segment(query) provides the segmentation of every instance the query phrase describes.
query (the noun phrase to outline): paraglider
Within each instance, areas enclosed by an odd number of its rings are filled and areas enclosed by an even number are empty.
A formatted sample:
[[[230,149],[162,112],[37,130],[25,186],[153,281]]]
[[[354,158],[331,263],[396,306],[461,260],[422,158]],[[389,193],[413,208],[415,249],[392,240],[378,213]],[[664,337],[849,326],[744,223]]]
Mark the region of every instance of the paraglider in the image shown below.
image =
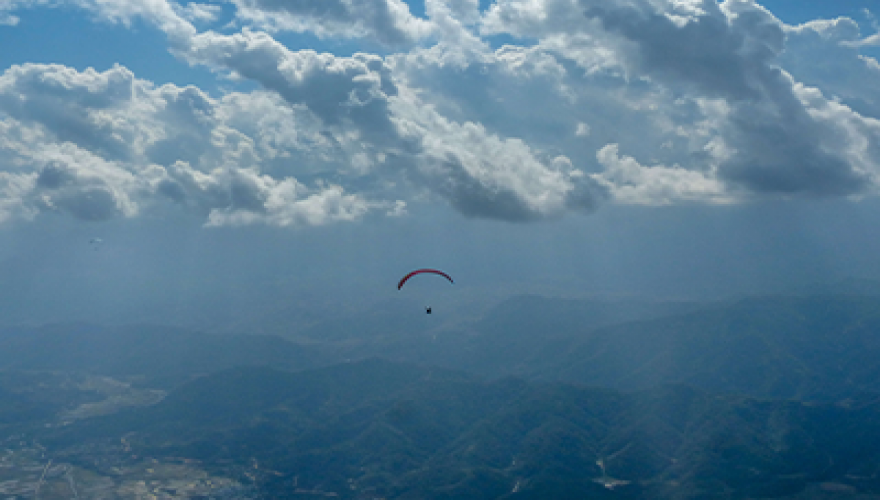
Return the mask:
[[[419,269],[409,273],[400,280],[398,284],[398,290],[400,290],[407,281],[414,276],[420,274],[427,273],[436,274],[446,278],[450,283],[454,283],[453,279],[447,274],[441,271],[433,269]]]
[[[400,290],[407,281],[414,276],[421,274],[435,274],[443,277],[447,279],[450,283],[454,283],[453,279],[447,274],[441,271],[434,269],[418,269],[407,274],[399,281],[397,289]],[[426,309],[426,314],[432,314],[432,309],[429,305]]]

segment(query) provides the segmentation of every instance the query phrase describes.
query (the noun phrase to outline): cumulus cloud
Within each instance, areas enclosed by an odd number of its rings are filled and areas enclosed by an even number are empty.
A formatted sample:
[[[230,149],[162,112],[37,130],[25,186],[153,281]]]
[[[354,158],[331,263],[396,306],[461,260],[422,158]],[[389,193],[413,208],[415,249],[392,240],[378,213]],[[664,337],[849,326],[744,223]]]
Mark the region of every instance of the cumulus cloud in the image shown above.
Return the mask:
[[[261,174],[255,169],[217,170],[207,173],[200,172],[184,162],[179,162],[168,169],[167,176],[161,180],[158,186],[159,192],[179,203],[186,203],[209,210],[206,225],[211,226],[252,224],[257,223],[280,226],[301,225],[321,225],[331,222],[356,220],[375,209],[387,209],[390,204],[369,201],[355,194],[346,193],[342,187],[322,183],[311,189],[291,177],[280,179]]]
[[[300,148],[316,155],[321,147],[312,141],[307,147],[293,139],[274,140],[273,112],[278,103],[266,94],[232,95],[215,100],[193,87],[160,86],[136,78],[121,65],[101,73],[91,69],[81,72],[59,65],[30,65],[12,67],[0,77],[0,163],[2,176],[0,218],[31,218],[40,213],[61,213],[91,221],[134,216],[167,204],[204,214],[209,225],[255,222],[278,225],[315,224],[354,220],[373,210],[388,210],[389,203],[369,201],[359,195],[347,193],[342,187],[317,181],[313,188],[295,179],[295,169],[277,169],[270,175],[259,172],[261,164],[286,157],[292,159]],[[255,120],[239,131],[237,107],[251,108],[248,104],[263,105],[262,122]],[[280,119],[295,118],[291,113],[280,113]]]
[[[402,173],[415,185],[440,195],[465,215],[524,221],[559,215],[572,207],[593,210],[602,196],[587,193],[596,186],[587,179],[574,183],[569,161],[539,160],[530,147],[519,140],[498,137],[476,123],[451,121],[425,104],[416,94],[392,77],[393,68],[379,57],[360,54],[350,57],[338,57],[306,50],[291,51],[266,34],[245,31],[236,35],[204,34],[195,38],[186,57],[261,83],[263,87],[278,93],[290,106],[307,108],[325,127],[333,128],[337,143],[344,144],[359,140],[366,152],[377,158],[376,164],[384,174]],[[393,162],[378,159],[393,156]],[[363,157],[352,154],[352,160]]]
[[[187,18],[195,20],[203,20],[213,10],[209,7],[191,3],[186,7],[182,7],[176,2],[168,0],[60,0],[56,3],[72,5],[82,8],[94,14],[101,21],[131,26],[134,21],[139,19],[155,25],[167,35],[171,44],[185,43],[185,41],[196,34],[197,30]]]
[[[84,220],[97,221],[123,216],[131,217],[138,214],[139,205],[133,198],[141,188],[141,180],[115,163],[103,159],[68,143],[60,145],[45,152],[36,154],[34,158],[38,171],[33,188],[28,194],[29,205],[43,212],[56,212],[65,213]]]
[[[138,142],[140,138],[136,137],[137,123],[143,110],[139,110],[138,92],[144,90],[135,80],[131,72],[119,65],[101,74],[92,69],[81,72],[59,65],[41,65],[28,64],[21,66],[13,66],[0,76],[0,108],[11,117],[26,123],[39,123],[59,141],[76,143],[114,159],[127,159],[131,144]],[[123,109],[135,112],[132,114],[118,113]]]
[[[154,25],[167,34],[172,45],[183,42],[198,32],[191,22],[210,21],[219,12],[218,7],[206,4],[192,3],[183,6],[172,0],[4,0],[0,5],[0,24],[17,25],[20,19],[11,13],[23,9],[45,7],[72,6],[88,11],[101,21],[130,27],[135,20],[142,20]]]
[[[207,23],[215,21],[219,16],[222,10],[219,5],[215,5],[189,2],[185,5],[176,4],[172,4],[175,13],[180,17],[192,23]]]
[[[315,33],[318,37],[369,38],[389,46],[396,46],[413,44],[429,34],[431,30],[429,23],[412,15],[407,4],[401,0],[233,0],[237,8],[237,16],[244,21],[259,28],[271,31],[280,30]]]
[[[320,54],[312,50],[291,51],[267,34],[246,30],[233,36],[208,32],[193,38],[185,56],[191,61],[231,71],[234,76],[254,80],[265,88],[276,92],[292,105],[303,105],[329,126],[352,124],[364,135],[386,133],[389,129],[387,102],[397,91],[387,68],[380,57],[364,54],[357,54],[351,57],[337,57],[326,53]]]
[[[659,165],[648,167],[639,164],[633,157],[620,156],[617,144],[610,144],[600,149],[596,158],[605,169],[600,173],[592,176],[599,184],[604,186],[609,190],[616,201],[628,204],[655,205],[668,205],[682,201],[721,203],[731,201],[731,196],[727,193],[723,184],[710,172],[706,173],[684,169],[676,165],[669,167]]]
[[[205,66],[225,77],[256,82],[260,90],[212,96],[195,87],[152,84],[119,65],[104,72],[34,64],[10,67],[0,77],[0,217],[26,218],[52,211],[90,220],[135,216],[163,205],[200,213],[209,225],[262,223],[281,226],[355,220],[373,212],[402,216],[412,203],[441,199],[464,215],[511,221],[534,221],[594,210],[605,201],[651,205],[685,202],[728,203],[760,197],[843,196],[874,194],[878,188],[880,95],[876,85],[880,64],[862,51],[871,41],[847,18],[788,26],[752,0],[498,0],[481,15],[477,0],[426,0],[427,19],[415,18],[402,0],[233,0],[239,33],[199,31],[196,26],[218,20],[217,5],[156,0],[68,0],[104,21],[128,25],[139,18],[167,32],[170,51],[188,64]],[[362,53],[346,56],[289,48],[272,35],[283,30],[313,33],[323,38],[373,41],[398,52],[384,56]],[[487,35],[510,35],[512,42],[493,48]],[[27,1],[0,6],[0,16],[10,16]]]
[[[638,7],[622,4],[590,2],[585,10],[585,16],[598,20],[607,32],[622,37],[627,43],[618,46],[622,56],[638,73],[661,79],[668,84],[690,86],[711,97],[719,96],[734,99],[756,98],[760,96],[762,74],[783,48],[784,35],[780,23],[767,11],[755,5],[737,2],[730,2],[720,5],[713,0],[699,2],[672,2],[664,10],[656,9],[653,3],[644,2]]]
[[[591,40],[593,50],[606,50],[624,71],[663,88],[681,99],[715,99],[723,101],[724,112],[704,117],[702,128],[712,136],[702,147],[710,155],[693,155],[691,160],[681,158],[682,169],[701,170],[699,162],[713,161],[718,176],[730,189],[772,195],[840,195],[859,194],[876,188],[871,171],[878,165],[853,162],[852,145],[876,142],[876,137],[857,127],[850,127],[830,115],[816,112],[828,103],[821,95],[805,100],[798,84],[780,65],[779,59],[785,47],[785,26],[768,11],[751,1],[729,0],[719,4],[713,0],[675,1],[638,1],[499,0],[484,18],[484,31],[547,38],[555,36],[580,37]],[[853,37],[849,23],[822,26],[825,37]]]
[[[33,189],[36,175],[32,173],[20,174],[2,171],[0,171],[0,224],[16,218],[27,220],[32,219],[37,215],[37,211],[26,202],[26,198]]]
[[[466,64],[466,61],[478,57],[487,50],[488,45],[474,33],[474,28],[479,19],[479,8],[476,0],[425,0],[426,10],[435,37],[439,41],[433,46],[435,51],[445,52],[446,57],[453,57],[457,59],[458,64]]]
[[[568,134],[586,117],[577,114],[576,110],[599,107],[577,101],[576,93],[589,89],[583,82],[571,79],[563,61],[540,47],[529,48],[506,45],[496,50],[491,50],[487,47],[466,54],[455,46],[439,46],[387,58],[397,78],[408,87],[417,90],[420,101],[429,104],[441,115],[459,123],[478,123],[499,136],[520,139],[537,149],[559,148],[559,138]],[[607,94],[599,100],[609,101]]]
[[[831,20],[816,20],[796,26],[786,26],[786,49],[780,59],[781,64],[797,81],[818,88],[834,99],[839,99],[861,114],[869,117],[880,118],[880,89],[875,83],[880,77],[880,64],[873,58],[862,53],[860,42],[862,37],[858,24],[850,18],[839,18]]]
[[[346,194],[341,186],[320,186],[316,189],[309,190],[291,178],[278,182],[267,178],[269,182],[259,187],[252,185],[247,188],[255,191],[247,194],[262,196],[254,210],[239,208],[213,209],[210,214],[207,225],[239,225],[257,222],[280,226],[299,225],[319,225],[337,221],[352,221],[358,219],[374,208],[389,208],[387,203],[372,203],[355,194]]]
[[[574,168],[569,159],[563,156],[541,159],[528,145],[517,139],[504,139],[490,133],[478,124],[452,122],[429,110],[422,112],[418,122],[408,124],[420,132],[422,150],[418,156],[421,166],[419,170],[410,174],[449,200],[453,207],[468,216],[485,217],[511,221],[527,221],[559,216],[571,209],[593,211],[605,197],[603,190],[589,179],[584,179],[582,172]]]

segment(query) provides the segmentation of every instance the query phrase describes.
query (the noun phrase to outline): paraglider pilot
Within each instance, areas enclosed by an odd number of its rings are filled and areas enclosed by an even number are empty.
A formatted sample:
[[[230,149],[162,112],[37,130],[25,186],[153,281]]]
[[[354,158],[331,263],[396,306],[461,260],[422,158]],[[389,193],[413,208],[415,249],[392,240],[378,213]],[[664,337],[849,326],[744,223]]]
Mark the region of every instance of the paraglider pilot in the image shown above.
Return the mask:
[[[433,269],[419,269],[409,273],[402,278],[399,282],[397,286],[399,291],[407,281],[412,277],[419,274],[427,273],[439,275],[447,279],[450,283],[454,283],[452,278],[447,274],[441,271]],[[428,305],[426,308],[426,314],[432,314],[432,308]]]

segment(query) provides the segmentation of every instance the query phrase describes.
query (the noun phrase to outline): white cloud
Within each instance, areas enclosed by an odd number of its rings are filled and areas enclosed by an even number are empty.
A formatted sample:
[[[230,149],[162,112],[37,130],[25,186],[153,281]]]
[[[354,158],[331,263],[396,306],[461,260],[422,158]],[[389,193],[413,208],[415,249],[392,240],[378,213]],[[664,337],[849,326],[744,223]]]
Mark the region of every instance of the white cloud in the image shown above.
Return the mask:
[[[284,102],[267,93],[233,94],[216,101],[193,87],[156,86],[135,77],[120,65],[102,73],[91,70],[80,72],[58,65],[30,65],[12,68],[0,77],[0,108],[11,122],[38,130],[32,141],[7,145],[7,151],[18,150],[22,170],[39,173],[28,202],[34,210],[63,212],[87,220],[135,216],[157,205],[170,203],[206,215],[209,225],[261,222],[274,225],[315,224],[356,219],[375,209],[400,216],[405,208],[394,195],[403,187],[398,183],[388,190],[386,180],[404,174],[416,188],[427,188],[467,215],[524,221],[559,216],[570,209],[593,210],[603,195],[594,182],[582,177],[565,156],[544,157],[520,140],[501,138],[475,123],[449,121],[423,104],[412,93],[403,98],[382,91],[397,88],[384,82],[382,60],[368,57],[341,58],[304,52],[277,74],[271,64],[249,69],[251,76],[275,86]],[[381,102],[380,114],[358,113],[357,106],[369,106],[372,98]],[[307,188],[296,176],[315,178],[315,187]],[[321,176],[339,178],[332,184],[321,183]],[[349,193],[346,185],[366,191]]]
[[[865,116],[880,118],[880,89],[875,83],[880,77],[880,66],[875,59],[861,53],[861,34],[855,21],[847,18],[839,18],[832,20],[819,20],[792,27],[786,27],[787,40],[785,52],[781,56],[781,63],[798,81],[821,89],[827,95],[841,100]]]
[[[833,43],[852,43],[860,38],[860,30],[858,24],[852,19],[845,17],[841,17],[834,19],[819,19],[794,26],[786,26],[784,27],[787,34],[792,35],[810,36],[812,34],[816,34],[824,40]]]
[[[168,35],[171,44],[183,43],[198,32],[190,21],[202,22],[210,20],[212,16],[218,12],[218,7],[204,4],[192,3],[182,6],[176,2],[167,0],[4,0],[0,5],[0,24],[17,25],[19,18],[9,13],[18,10],[51,7],[72,6],[83,9],[91,13],[100,21],[130,27],[135,20],[140,19],[155,25]]]
[[[172,4],[172,7],[178,16],[192,23],[209,23],[215,21],[219,16],[223,9],[218,5],[205,4],[190,2],[184,6],[179,4]]]
[[[845,151],[836,149],[832,139],[846,133],[855,134],[842,142],[876,141],[874,137],[813,112],[817,103],[800,100],[797,84],[778,64],[785,45],[785,26],[765,9],[750,1],[730,0],[720,4],[712,0],[682,2],[637,0],[633,1],[499,0],[483,18],[484,31],[536,37],[541,41],[558,36],[588,40],[587,50],[598,54],[592,61],[608,60],[603,51],[625,70],[629,83],[634,75],[666,90],[672,95],[723,100],[728,111],[709,121],[690,115],[690,123],[679,123],[673,114],[656,123],[688,129],[699,123],[714,136],[705,142],[727,152],[717,166],[718,177],[732,189],[768,195],[853,195],[872,189],[872,176]],[[851,24],[841,21],[801,28],[818,30],[827,38],[853,37]],[[698,156],[674,158],[681,168],[697,171],[705,169]]]
[[[167,0],[64,0],[59,3],[69,3],[90,11],[103,21],[113,23],[119,23],[125,26],[131,26],[136,19],[141,19],[153,24],[167,34],[172,45],[183,43],[188,39],[196,34],[197,30],[186,18],[194,14],[203,15],[211,10],[191,5],[187,8],[182,8],[175,2]]]
[[[20,18],[12,13],[18,10],[26,8],[31,8],[51,5],[51,0],[5,0],[0,3],[0,26],[16,26],[20,23]]]
[[[429,18],[434,35],[439,41],[434,46],[435,50],[445,51],[447,57],[456,57],[461,64],[461,60],[476,57],[488,50],[488,45],[474,33],[474,24],[479,21],[479,12],[477,2],[470,0],[426,0],[426,11]]]
[[[317,224],[357,219],[371,210],[387,210],[387,203],[367,201],[361,196],[344,192],[340,186],[321,184],[320,179],[313,189],[296,180],[297,168],[281,168],[272,161],[320,154],[321,148],[332,152],[333,146],[315,139],[323,136],[308,133],[309,120],[303,121],[299,136],[279,136],[276,124],[288,120],[295,125],[297,117],[266,93],[228,95],[220,100],[212,99],[194,87],[156,86],[136,78],[121,65],[101,73],[90,69],[82,72],[58,65],[27,65],[10,68],[0,78],[0,171],[3,175],[1,212],[3,219],[32,217],[39,212],[60,212],[85,220],[101,220],[117,217],[133,217],[160,206],[171,204],[206,215],[210,225],[248,221],[280,225]],[[317,180],[322,170],[300,169]],[[264,165],[273,175],[258,173]],[[250,110],[250,120],[239,110]]]
[[[305,106],[327,126],[341,126],[352,125],[364,136],[384,134],[389,131],[387,104],[388,98],[397,92],[388,69],[381,58],[365,54],[357,54],[352,57],[337,57],[326,53],[320,54],[311,50],[291,51],[265,33],[246,31],[230,36],[209,32],[194,37],[184,56],[193,62],[232,72],[233,76],[254,80],[267,89],[276,92],[291,105]]]
[[[706,173],[684,169],[678,166],[667,167],[660,165],[649,167],[641,165],[632,157],[620,156],[618,144],[609,144],[598,151],[597,160],[606,168],[600,173],[592,176],[595,180],[608,189],[616,202],[626,204],[653,205],[668,205],[683,201],[723,203],[732,201],[732,197],[721,182],[710,172]]]
[[[880,102],[880,64],[862,52],[867,39],[852,20],[841,18],[787,26],[753,1],[731,0],[498,0],[481,17],[477,0],[427,0],[427,19],[416,19],[402,0],[233,0],[238,23],[249,27],[237,33],[198,32],[193,23],[215,22],[221,12],[217,5],[150,0],[69,0],[104,21],[129,25],[136,19],[147,20],[169,34],[169,50],[189,64],[207,66],[220,75],[259,83],[261,90],[212,98],[198,88],[151,84],[121,66],[102,72],[43,65],[14,66],[0,76],[0,172],[5,173],[1,213],[20,218],[51,209],[82,218],[133,217],[164,203],[201,213],[210,224],[319,224],[357,219],[375,210],[399,216],[418,200],[444,200],[465,215],[528,222],[596,208],[608,197],[620,203],[732,202],[760,197],[865,195],[877,191]],[[260,29],[310,32],[326,38],[365,39],[401,51],[384,57],[363,53],[345,57],[310,50],[293,50]],[[511,35],[520,40],[493,49],[482,35]],[[0,17],[33,3],[18,2],[0,7]],[[77,160],[48,157],[63,149]]]
[[[501,138],[486,131],[484,127],[470,122],[462,124],[449,121],[428,109],[407,126],[418,130],[423,150],[419,156],[422,161],[420,170],[421,182],[447,198],[454,207],[465,215],[496,218],[513,221],[524,221],[560,216],[570,209],[590,211],[598,206],[604,195],[603,191],[589,179],[585,179],[566,157],[539,159],[535,152],[521,140]]]
[[[397,200],[394,204],[386,213],[387,216],[394,217],[401,217],[407,215],[407,203],[402,200]]]
[[[101,74],[90,68],[82,72],[59,65],[42,65],[28,64],[10,68],[0,76],[0,109],[21,122],[39,124],[59,141],[72,142],[113,159],[126,159],[133,153],[132,148],[149,139],[141,134],[150,134],[149,130],[140,125],[145,115],[149,114],[156,103],[148,96],[150,85],[136,80],[131,72],[119,65]]]
[[[476,25],[480,20],[479,0],[426,0],[426,6],[429,13],[429,17],[434,17],[431,12],[441,6],[447,10],[451,18],[466,26]]]
[[[281,226],[302,225],[322,225],[331,222],[356,220],[375,208],[386,208],[385,204],[369,202],[357,195],[345,193],[342,187],[334,185],[320,185],[315,189],[309,189],[292,178],[277,180],[268,176],[260,175],[252,170],[239,170],[230,175],[230,206],[221,208],[212,208],[208,217],[206,226],[241,225],[257,223]]]
[[[19,23],[20,19],[18,17],[8,13],[0,11],[0,26],[15,26]]]
[[[336,37],[347,38],[368,38],[389,46],[411,45],[428,35],[432,29],[427,21],[412,16],[406,3],[401,0],[232,0],[237,8],[237,16],[245,22],[258,28],[270,31],[286,30],[298,32],[311,32],[322,38]]]
[[[449,200],[455,208],[468,215],[515,220],[530,220],[559,215],[571,207],[594,209],[600,197],[590,192],[595,186],[589,181],[572,182],[568,172],[549,161],[538,160],[529,146],[516,139],[504,139],[488,132],[477,123],[450,121],[435,111],[393,78],[391,67],[378,57],[359,54],[349,58],[307,51],[290,51],[266,34],[246,31],[230,36],[208,33],[195,38],[187,57],[256,81],[279,94],[291,106],[301,106],[311,111],[324,127],[331,127],[339,143],[360,142],[369,156],[386,155],[396,159],[383,166],[386,176],[402,169],[416,186],[425,187]],[[527,71],[537,74],[560,69],[544,61],[538,65],[529,65]],[[507,68],[523,70],[523,58],[513,58]]]
[[[95,221],[121,217],[132,217],[138,214],[139,206],[135,198],[144,187],[143,179],[114,162],[105,160],[70,143],[44,145],[40,150],[33,151],[30,160],[37,174],[35,182],[25,200],[31,210],[65,213],[80,219]]]
[[[19,174],[0,171],[0,224],[16,218],[26,219],[24,220],[32,219],[36,216],[37,212],[34,208],[29,207],[26,198],[33,189],[36,179],[36,173]]]

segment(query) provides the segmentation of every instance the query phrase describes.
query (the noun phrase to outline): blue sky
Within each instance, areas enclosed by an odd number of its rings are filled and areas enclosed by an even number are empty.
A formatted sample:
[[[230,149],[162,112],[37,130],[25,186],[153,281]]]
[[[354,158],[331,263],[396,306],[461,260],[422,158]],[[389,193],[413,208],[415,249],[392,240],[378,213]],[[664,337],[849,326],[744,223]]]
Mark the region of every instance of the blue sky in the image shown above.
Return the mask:
[[[865,11],[876,11],[876,3],[871,0],[838,0],[833,2],[815,1],[781,0],[766,0],[760,4],[767,8],[783,21],[789,24],[801,24],[817,19],[832,19],[843,16],[859,21],[868,21],[865,17]]]
[[[399,0],[325,1],[237,0],[187,3],[170,0],[16,0],[0,5],[0,245],[0,278],[28,292],[28,308],[16,303],[22,320],[39,321],[63,302],[83,316],[114,308],[141,315],[201,301],[225,309],[318,293],[329,300],[397,300],[375,288],[412,267],[441,266],[474,278],[459,280],[466,300],[528,292],[570,295],[601,293],[699,297],[772,290],[849,276],[880,277],[874,258],[880,245],[872,236],[880,181],[880,38],[874,1],[708,0],[434,0],[405,4]],[[83,244],[97,235],[105,242],[98,251]]]

